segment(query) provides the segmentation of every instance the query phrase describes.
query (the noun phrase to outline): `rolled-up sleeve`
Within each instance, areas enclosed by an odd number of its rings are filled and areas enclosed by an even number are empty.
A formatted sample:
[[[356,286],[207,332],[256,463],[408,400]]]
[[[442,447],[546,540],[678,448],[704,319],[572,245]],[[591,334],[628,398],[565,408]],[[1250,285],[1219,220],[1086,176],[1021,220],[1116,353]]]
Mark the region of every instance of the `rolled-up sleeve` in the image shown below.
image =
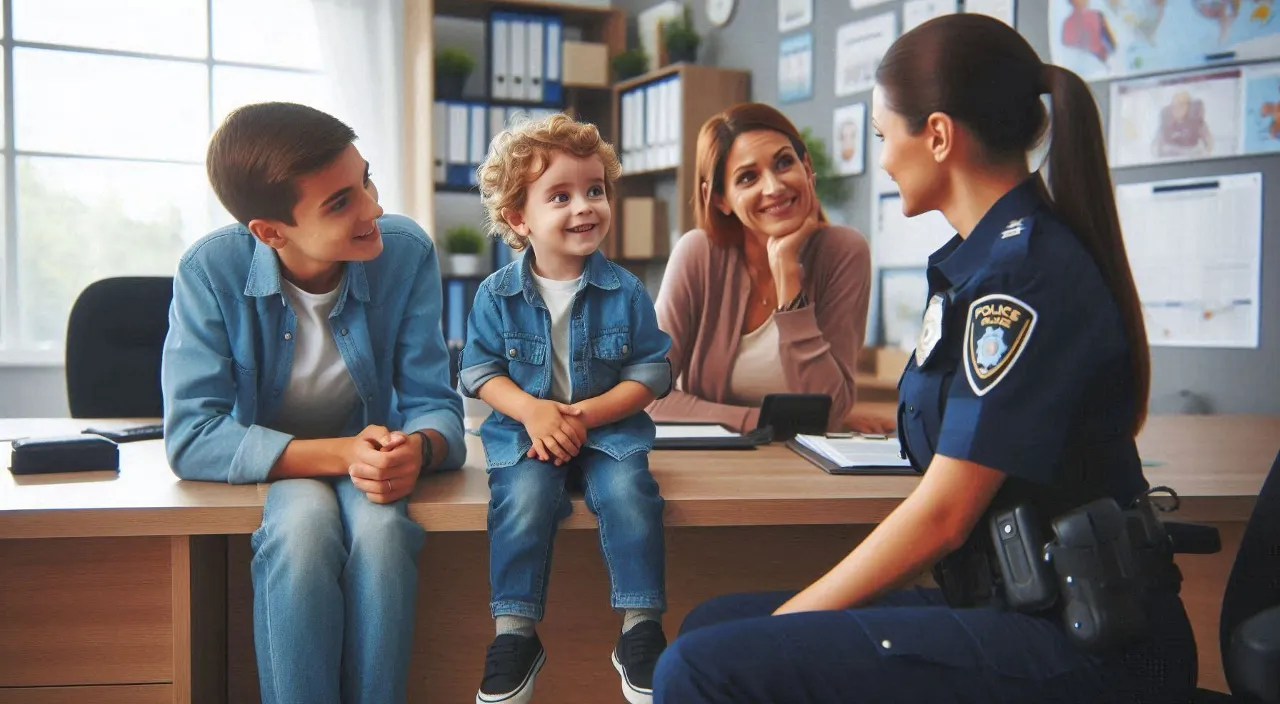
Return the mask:
[[[169,327],[162,354],[161,383],[165,413],[165,447],[170,466],[179,477],[190,480],[219,481],[240,484],[263,482],[293,436],[257,425],[246,427],[232,417],[238,384],[253,383],[252,379],[235,370],[225,318],[217,298],[202,271],[192,262],[184,260],[175,272],[173,301],[170,308]]]
[[[470,398],[477,398],[480,388],[492,378],[509,374],[507,359],[499,348],[501,337],[499,330],[500,314],[487,281],[480,286],[468,317],[467,340],[461,355],[459,378],[463,393]]]
[[[671,338],[659,328],[653,302],[640,282],[636,281],[631,296],[631,340],[634,348],[627,363],[621,370],[621,380],[636,381],[648,387],[657,400],[665,397],[672,389],[672,374],[668,355],[671,348]]]

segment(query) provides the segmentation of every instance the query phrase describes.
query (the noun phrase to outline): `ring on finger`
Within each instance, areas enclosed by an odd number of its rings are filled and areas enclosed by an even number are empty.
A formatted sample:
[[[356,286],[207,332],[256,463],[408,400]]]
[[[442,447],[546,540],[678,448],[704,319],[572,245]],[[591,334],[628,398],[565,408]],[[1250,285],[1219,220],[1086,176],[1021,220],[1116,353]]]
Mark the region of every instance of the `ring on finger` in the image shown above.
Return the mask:
[[[390,479],[386,479],[384,480],[386,487],[387,493],[391,493],[393,489],[392,484]]]

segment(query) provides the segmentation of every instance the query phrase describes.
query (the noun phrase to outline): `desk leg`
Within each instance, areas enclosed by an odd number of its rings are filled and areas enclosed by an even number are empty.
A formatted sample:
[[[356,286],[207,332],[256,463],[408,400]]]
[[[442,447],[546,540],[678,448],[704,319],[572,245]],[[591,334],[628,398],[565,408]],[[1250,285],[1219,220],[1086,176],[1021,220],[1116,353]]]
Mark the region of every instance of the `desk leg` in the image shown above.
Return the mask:
[[[227,539],[223,536],[172,536],[171,541],[173,627],[173,704],[225,704],[227,700]]]

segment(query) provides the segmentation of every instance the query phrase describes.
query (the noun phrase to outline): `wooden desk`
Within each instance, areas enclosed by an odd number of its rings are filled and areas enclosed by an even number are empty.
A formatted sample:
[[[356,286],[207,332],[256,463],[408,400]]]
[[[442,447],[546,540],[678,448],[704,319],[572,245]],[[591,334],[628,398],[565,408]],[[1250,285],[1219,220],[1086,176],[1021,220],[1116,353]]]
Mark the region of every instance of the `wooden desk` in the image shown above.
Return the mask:
[[[17,703],[258,701],[252,649],[247,537],[259,524],[267,487],[181,482],[168,469],[159,440],[122,445],[120,475],[85,474],[19,478],[0,471],[0,626],[0,701]],[[668,635],[673,635],[687,610],[706,597],[731,591],[802,587],[830,567],[911,491],[917,480],[909,477],[836,477],[825,474],[780,446],[745,452],[657,452],[650,461],[667,503]],[[465,470],[424,479],[411,499],[411,514],[430,531],[420,564],[420,598],[410,693],[412,702],[467,702],[474,694],[492,627],[488,614],[486,512],[488,493],[477,438],[469,437],[472,460]],[[1222,687],[1216,630],[1222,590],[1244,522],[1280,444],[1280,417],[1237,416],[1153,417],[1139,442],[1145,458],[1166,463],[1146,470],[1151,483],[1172,485],[1184,499],[1178,519],[1216,523],[1223,532],[1224,552],[1213,556],[1183,556],[1184,596],[1200,637],[1202,685]],[[619,701],[617,676],[607,662],[619,623],[608,607],[608,586],[590,516],[579,498],[557,541],[546,623],[540,628],[550,658],[538,685],[538,701]],[[78,432],[88,421],[60,420],[0,421],[0,437]]]

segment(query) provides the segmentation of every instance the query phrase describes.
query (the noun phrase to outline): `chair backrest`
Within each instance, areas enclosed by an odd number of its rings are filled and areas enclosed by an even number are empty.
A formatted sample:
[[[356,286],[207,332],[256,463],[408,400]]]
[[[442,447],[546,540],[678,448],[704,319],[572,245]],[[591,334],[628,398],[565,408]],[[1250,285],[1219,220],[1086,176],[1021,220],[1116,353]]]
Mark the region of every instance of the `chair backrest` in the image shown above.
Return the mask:
[[[1240,543],[1239,551],[1233,565],[1224,595],[1220,623],[1220,637],[1221,651],[1225,657],[1232,632],[1243,621],[1266,609],[1280,605],[1280,455],[1279,453],[1266,478]],[[1240,690],[1230,679],[1231,667],[1227,667],[1228,683],[1234,692]]]
[[[168,327],[168,316],[174,282],[171,277],[116,277],[93,282],[79,295],[70,312],[66,341],[66,375],[68,399],[72,418],[160,417],[164,414],[160,385],[161,354]]]

